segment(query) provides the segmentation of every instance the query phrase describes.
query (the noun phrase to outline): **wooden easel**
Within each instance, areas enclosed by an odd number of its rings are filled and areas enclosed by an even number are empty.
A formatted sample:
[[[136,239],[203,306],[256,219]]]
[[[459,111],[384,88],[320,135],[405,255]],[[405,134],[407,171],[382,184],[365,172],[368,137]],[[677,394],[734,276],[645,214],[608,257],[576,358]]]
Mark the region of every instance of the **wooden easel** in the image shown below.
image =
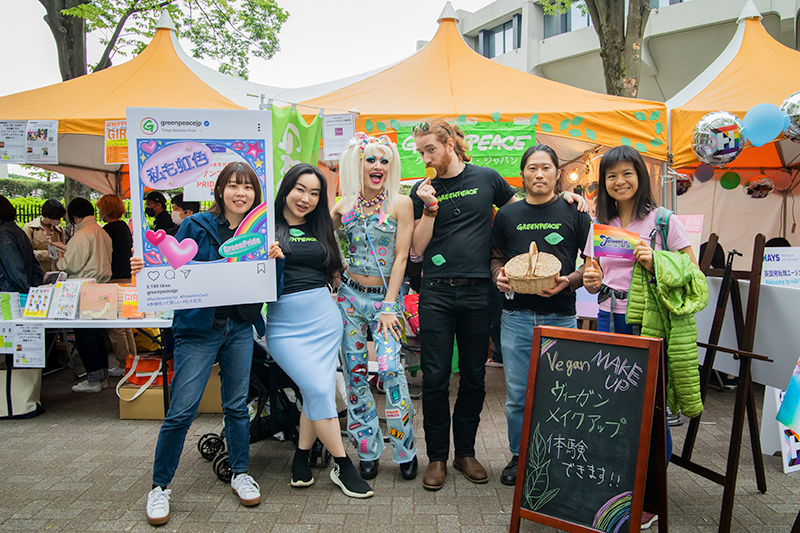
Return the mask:
[[[692,455],[700,423],[700,416],[691,419],[681,456],[673,455],[671,462],[723,486],[724,491],[718,532],[726,533],[730,530],[745,417],[748,423],[758,491],[765,493],[767,489],[762,456],[756,407],[751,378],[751,365],[753,359],[773,362],[769,358],[752,353],[759,299],[765,237],[761,234],[756,235],[751,270],[743,271],[732,270],[733,251],[730,255],[725,269],[710,268],[711,261],[718,242],[718,235],[712,234],[709,239],[706,252],[701,259],[700,268],[706,276],[723,278],[708,343],[697,342],[697,346],[706,348],[705,359],[700,373],[702,402],[705,400],[717,351],[733,354],[734,358],[740,359],[740,366],[726,472],[722,474],[693,462]],[[725,348],[718,345],[729,298],[731,301],[738,349]],[[746,314],[743,313],[742,300],[738,282],[741,279],[750,281]]]

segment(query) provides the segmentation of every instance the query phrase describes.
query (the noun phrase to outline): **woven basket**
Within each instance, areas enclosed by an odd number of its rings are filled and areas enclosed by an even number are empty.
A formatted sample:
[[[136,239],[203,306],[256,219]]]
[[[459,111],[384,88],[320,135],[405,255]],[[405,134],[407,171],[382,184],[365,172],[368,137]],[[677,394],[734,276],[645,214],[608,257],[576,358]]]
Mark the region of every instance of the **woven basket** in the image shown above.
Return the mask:
[[[536,294],[548,289],[555,287],[557,278],[561,270],[561,263],[554,255],[538,251],[536,243],[532,241],[528,253],[517,255],[506,263],[505,268],[506,275],[509,279],[509,284],[515,292],[523,294]]]

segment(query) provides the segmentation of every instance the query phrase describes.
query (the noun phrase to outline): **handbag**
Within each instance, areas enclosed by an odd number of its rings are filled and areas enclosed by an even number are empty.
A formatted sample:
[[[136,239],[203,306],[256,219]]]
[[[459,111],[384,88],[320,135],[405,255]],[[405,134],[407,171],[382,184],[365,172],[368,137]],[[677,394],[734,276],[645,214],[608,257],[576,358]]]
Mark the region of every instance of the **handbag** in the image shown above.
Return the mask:
[[[157,355],[136,355],[128,354],[126,361],[126,371],[124,376],[117,384],[116,391],[121,400],[128,401],[132,401],[139,397],[145,390],[151,386],[163,386],[163,381],[161,373],[162,367],[162,357]],[[129,399],[122,398],[119,393],[120,389],[126,382],[140,386],[139,390]],[[173,361],[168,359],[167,364],[167,376],[168,382],[171,382],[174,374]]]

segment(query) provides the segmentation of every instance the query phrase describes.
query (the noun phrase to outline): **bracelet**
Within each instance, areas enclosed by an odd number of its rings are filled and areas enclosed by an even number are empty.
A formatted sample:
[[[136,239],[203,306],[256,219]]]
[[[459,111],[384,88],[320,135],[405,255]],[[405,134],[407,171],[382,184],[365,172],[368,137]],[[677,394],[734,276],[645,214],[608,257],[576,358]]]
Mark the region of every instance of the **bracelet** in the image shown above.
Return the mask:
[[[567,198],[566,197],[567,191],[563,191],[559,193],[559,196],[563,199]]]
[[[398,310],[397,302],[384,302],[386,301],[380,303],[380,314],[387,314],[396,315]]]
[[[438,206],[438,200],[435,200],[433,203],[427,204],[428,203],[424,204],[425,209],[426,208],[429,208]]]
[[[427,207],[423,209],[423,215],[435,218],[438,214],[438,206],[436,209],[432,210]]]

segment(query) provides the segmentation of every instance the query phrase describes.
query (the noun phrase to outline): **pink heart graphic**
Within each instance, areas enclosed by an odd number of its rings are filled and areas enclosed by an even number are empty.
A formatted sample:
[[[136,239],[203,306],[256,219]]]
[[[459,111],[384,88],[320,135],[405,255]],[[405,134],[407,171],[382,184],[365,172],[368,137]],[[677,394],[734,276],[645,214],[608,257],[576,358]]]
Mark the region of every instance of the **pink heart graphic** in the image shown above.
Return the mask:
[[[158,247],[159,252],[163,255],[167,262],[173,269],[177,269],[189,262],[197,253],[198,249],[197,243],[191,239],[185,239],[179,243],[174,237],[168,235],[164,237],[163,241]]]
[[[166,234],[164,230],[159,230],[156,232],[151,231],[153,230],[149,230],[145,233],[145,237],[148,242],[154,246],[158,246],[165,238]]]
[[[153,140],[141,144],[141,146],[142,150],[150,154],[153,154],[157,147],[157,143]]]

